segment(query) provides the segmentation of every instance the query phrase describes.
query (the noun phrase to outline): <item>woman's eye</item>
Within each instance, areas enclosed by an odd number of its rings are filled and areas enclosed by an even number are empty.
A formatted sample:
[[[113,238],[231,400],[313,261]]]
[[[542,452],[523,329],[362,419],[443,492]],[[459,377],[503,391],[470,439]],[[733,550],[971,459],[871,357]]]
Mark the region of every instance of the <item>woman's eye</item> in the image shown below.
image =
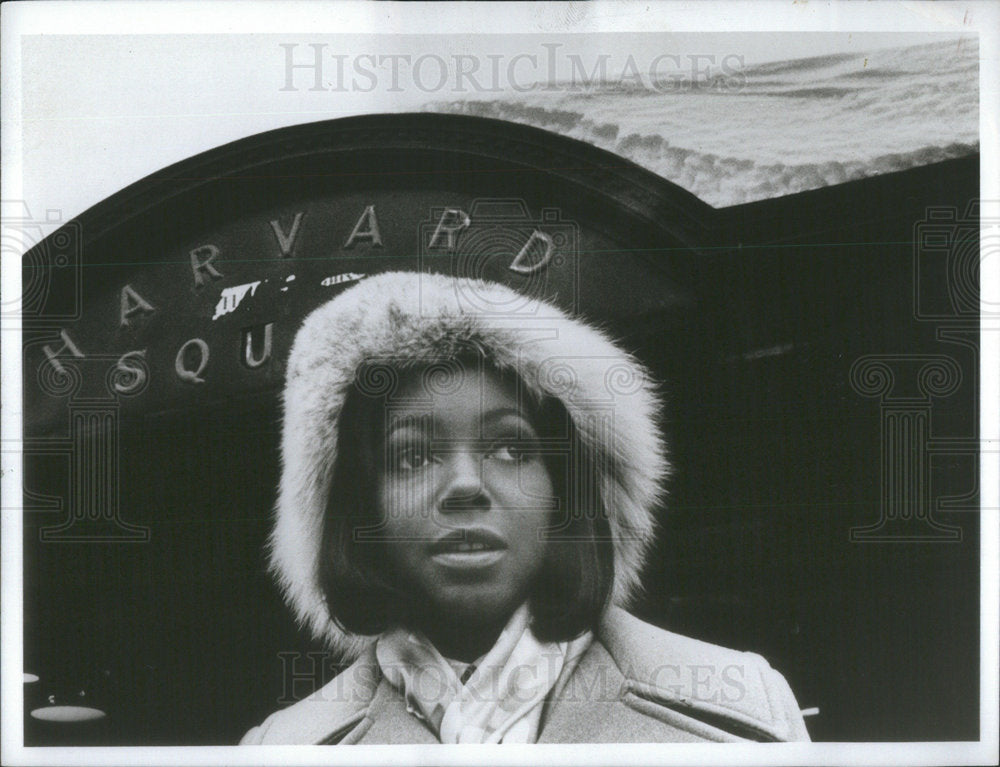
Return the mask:
[[[521,462],[531,459],[534,454],[529,450],[529,444],[513,441],[495,443],[491,448],[489,453],[489,457],[493,457],[505,462]]]
[[[425,446],[419,445],[405,447],[398,452],[396,465],[399,469],[406,470],[413,470],[421,468],[429,463],[431,459],[429,450]]]

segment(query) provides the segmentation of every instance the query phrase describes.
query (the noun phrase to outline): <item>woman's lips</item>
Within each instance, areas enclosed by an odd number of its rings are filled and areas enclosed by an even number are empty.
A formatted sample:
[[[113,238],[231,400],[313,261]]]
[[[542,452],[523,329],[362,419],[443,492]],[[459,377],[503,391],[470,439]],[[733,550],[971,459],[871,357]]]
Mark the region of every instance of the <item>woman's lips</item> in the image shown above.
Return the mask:
[[[503,557],[507,549],[506,543],[497,533],[480,527],[453,531],[437,540],[430,546],[430,553],[433,560],[443,566],[462,569],[486,567],[494,564]]]
[[[461,552],[455,551],[436,553],[431,556],[434,561],[443,566],[458,569],[472,569],[488,567],[499,561],[505,554],[505,549],[487,549],[485,550]]]

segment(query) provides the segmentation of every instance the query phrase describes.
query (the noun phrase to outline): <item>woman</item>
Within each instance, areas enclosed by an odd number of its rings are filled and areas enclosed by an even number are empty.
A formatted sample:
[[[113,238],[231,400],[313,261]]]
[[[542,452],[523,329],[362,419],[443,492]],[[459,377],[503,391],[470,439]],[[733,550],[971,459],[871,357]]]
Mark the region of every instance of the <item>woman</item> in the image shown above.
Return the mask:
[[[543,302],[534,302],[498,284],[426,274],[386,273],[366,279],[309,315],[297,336],[288,361],[280,491],[270,547],[271,564],[299,621],[353,664],[326,686],[247,732],[244,744],[770,741],[809,739],[788,683],[761,658],[676,635],[641,622],[622,609],[636,591],[668,465],[657,424],[658,401],[645,369],[601,332]]]

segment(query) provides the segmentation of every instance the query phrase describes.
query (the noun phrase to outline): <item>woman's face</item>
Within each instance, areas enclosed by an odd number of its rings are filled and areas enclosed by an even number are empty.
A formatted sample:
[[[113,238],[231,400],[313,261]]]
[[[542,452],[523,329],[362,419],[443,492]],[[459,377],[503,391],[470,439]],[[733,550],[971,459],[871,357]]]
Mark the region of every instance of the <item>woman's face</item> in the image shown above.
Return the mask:
[[[546,545],[542,531],[547,526],[553,506],[553,484],[541,456],[531,448],[539,436],[512,388],[493,372],[465,369],[442,394],[441,387],[427,387],[418,374],[410,374],[388,406],[383,462],[377,487],[389,562],[403,586],[425,599],[440,618],[482,624],[505,620],[526,597],[529,586],[541,567]]]

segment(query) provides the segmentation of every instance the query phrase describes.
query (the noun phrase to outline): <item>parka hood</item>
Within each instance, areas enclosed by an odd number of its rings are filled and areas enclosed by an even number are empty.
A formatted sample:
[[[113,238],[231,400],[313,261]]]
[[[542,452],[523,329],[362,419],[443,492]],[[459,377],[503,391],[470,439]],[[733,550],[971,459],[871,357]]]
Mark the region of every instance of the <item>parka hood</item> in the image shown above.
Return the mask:
[[[375,363],[412,365],[440,363],[470,345],[482,350],[498,368],[514,372],[535,395],[556,397],[565,406],[583,443],[591,450],[613,539],[615,571],[611,602],[625,607],[638,589],[643,562],[654,535],[653,510],[661,500],[668,467],[665,448],[658,425],[659,403],[654,380],[643,366],[605,333],[552,305],[492,282],[424,273],[387,272],[366,278],[310,313],[298,332],[288,358],[281,451],[281,476],[273,526],[268,545],[270,566],[299,623],[347,660],[355,658],[372,638],[345,633],[329,615],[319,580],[322,528],[337,455],[339,414],[360,366]]]

